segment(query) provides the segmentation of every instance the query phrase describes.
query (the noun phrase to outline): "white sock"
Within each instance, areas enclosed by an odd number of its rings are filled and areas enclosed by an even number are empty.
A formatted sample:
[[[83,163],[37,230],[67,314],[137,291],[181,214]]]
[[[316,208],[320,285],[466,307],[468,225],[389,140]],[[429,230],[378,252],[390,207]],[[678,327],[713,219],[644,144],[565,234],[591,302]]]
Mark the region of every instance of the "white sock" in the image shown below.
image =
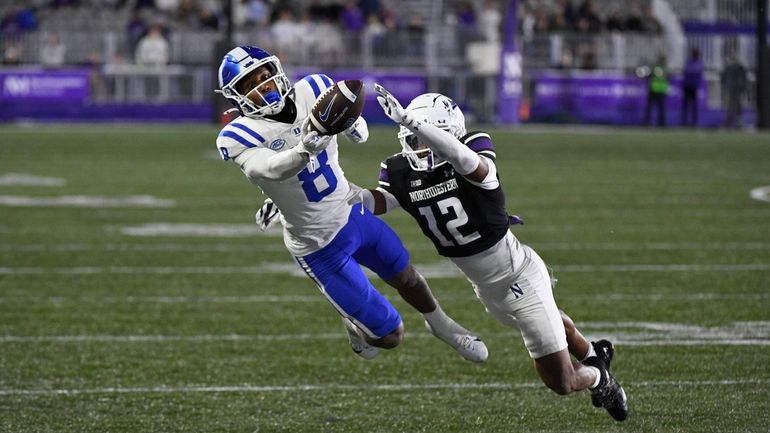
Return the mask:
[[[590,388],[588,389],[594,389],[600,384],[601,378],[601,373],[598,368],[590,366],[586,366],[586,368],[588,368],[596,372],[596,379],[594,383],[588,387]]]
[[[593,356],[597,356],[596,352],[595,352],[593,344],[592,345],[589,341],[589,347],[588,351],[585,356],[581,359],[580,360],[581,363],[587,359]]]
[[[442,310],[441,306],[437,303],[434,311],[428,313],[424,313],[423,316],[425,320],[432,324],[437,321],[443,323],[447,321],[448,317],[444,311]]]

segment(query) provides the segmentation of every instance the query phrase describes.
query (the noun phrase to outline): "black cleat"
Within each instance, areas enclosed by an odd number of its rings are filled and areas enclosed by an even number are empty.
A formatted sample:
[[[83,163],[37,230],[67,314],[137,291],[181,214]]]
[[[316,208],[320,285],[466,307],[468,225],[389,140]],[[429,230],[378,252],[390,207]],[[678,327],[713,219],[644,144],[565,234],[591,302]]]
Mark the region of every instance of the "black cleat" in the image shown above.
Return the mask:
[[[613,418],[617,421],[622,421],[626,419],[628,412],[627,398],[624,390],[614,377],[609,370],[609,365],[614,353],[614,349],[609,341],[605,340],[601,340],[593,344],[598,356],[587,359],[584,363],[597,368],[600,372],[601,376],[599,385],[594,389],[590,390],[593,404],[598,407],[604,407]]]
[[[610,368],[610,364],[614,355],[614,346],[610,341],[606,340],[599,340],[591,343],[599,359],[603,361],[609,371]],[[592,404],[596,407],[602,407],[601,403],[592,392],[591,396],[591,400]]]

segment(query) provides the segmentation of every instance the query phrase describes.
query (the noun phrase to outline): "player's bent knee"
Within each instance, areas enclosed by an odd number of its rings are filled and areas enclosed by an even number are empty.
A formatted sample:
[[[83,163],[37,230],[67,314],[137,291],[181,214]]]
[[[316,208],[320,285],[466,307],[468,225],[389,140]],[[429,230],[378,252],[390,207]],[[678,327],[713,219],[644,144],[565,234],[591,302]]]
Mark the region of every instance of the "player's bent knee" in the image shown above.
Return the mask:
[[[416,290],[427,284],[424,279],[410,263],[404,270],[391,279],[387,280],[388,283],[399,290]]]

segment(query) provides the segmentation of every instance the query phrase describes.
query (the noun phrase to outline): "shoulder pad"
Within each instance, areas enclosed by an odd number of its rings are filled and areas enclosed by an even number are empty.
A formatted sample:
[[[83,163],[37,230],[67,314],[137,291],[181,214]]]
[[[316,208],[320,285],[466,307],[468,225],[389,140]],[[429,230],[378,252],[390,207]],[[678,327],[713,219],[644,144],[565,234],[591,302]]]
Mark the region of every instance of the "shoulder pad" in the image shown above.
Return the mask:
[[[217,141],[224,138],[230,139],[235,141],[246,147],[256,147],[265,143],[265,138],[254,129],[251,127],[246,125],[242,122],[239,122],[240,118],[232,121],[221,130],[217,138]]]
[[[236,157],[249,148],[262,147],[266,140],[255,128],[252,121],[248,126],[245,121],[245,118],[241,117],[232,121],[222,129],[216,139],[216,144],[223,159],[226,161]]]
[[[333,81],[327,75],[323,74],[312,74],[306,76],[297,82],[295,86],[297,88],[305,87],[309,89],[312,93],[314,99],[319,97],[324,91],[333,85]]]

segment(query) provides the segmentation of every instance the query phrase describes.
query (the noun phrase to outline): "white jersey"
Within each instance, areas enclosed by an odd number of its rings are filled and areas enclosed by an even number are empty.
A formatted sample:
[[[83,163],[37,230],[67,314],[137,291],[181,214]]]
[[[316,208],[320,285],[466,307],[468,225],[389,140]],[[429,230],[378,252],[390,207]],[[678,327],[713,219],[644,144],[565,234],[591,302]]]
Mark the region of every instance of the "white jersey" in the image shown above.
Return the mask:
[[[294,256],[305,256],[327,245],[347,222],[351,207],[345,199],[351,189],[338,160],[338,145],[335,135],[326,149],[313,158],[307,167],[294,176],[282,181],[273,181],[266,179],[250,179],[271,198],[281,211],[284,230],[284,240],[287,248]],[[307,76],[295,84],[290,95],[296,106],[297,115],[294,123],[290,125],[269,119],[255,119],[242,116],[232,121],[222,129],[216,141],[223,160],[233,159],[248,148],[257,147],[269,148],[277,152],[285,152],[299,144],[302,124],[318,96],[334,83],[327,75],[315,74]],[[311,165],[315,166],[311,173]]]

